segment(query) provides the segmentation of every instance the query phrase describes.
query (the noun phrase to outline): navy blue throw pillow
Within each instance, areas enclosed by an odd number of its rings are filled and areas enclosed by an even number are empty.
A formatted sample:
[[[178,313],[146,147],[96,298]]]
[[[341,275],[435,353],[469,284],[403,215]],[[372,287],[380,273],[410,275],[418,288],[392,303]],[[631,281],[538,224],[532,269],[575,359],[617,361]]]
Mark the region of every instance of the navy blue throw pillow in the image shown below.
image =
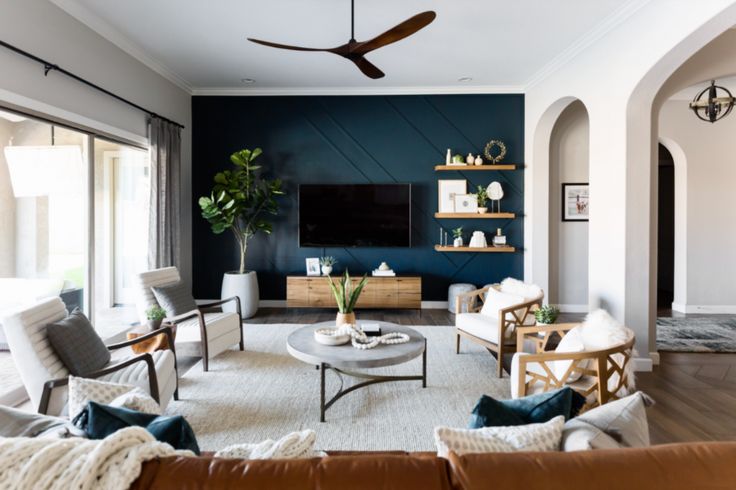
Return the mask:
[[[585,397],[568,387],[556,390],[511,400],[498,400],[483,394],[472,411],[468,428],[472,429],[485,427],[521,425],[546,422],[561,414],[568,420],[576,416],[585,403]]]
[[[126,408],[109,406],[90,401],[85,408],[73,419],[73,423],[85,432],[90,439],[102,439],[118,430],[132,426],[139,426],[144,428],[155,437],[158,441],[167,443],[176,449],[188,449],[199,455],[200,451],[192,428],[182,416],[162,416],[149,414]]]

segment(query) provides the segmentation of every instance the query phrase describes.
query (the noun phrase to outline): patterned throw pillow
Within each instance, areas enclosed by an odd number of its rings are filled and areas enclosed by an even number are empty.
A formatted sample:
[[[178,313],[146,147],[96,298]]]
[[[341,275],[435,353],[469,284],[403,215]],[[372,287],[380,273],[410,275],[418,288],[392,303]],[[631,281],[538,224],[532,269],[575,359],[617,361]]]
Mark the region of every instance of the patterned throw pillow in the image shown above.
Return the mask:
[[[489,427],[478,429],[459,429],[443,427],[436,427],[434,435],[439,457],[447,458],[451,451],[459,455],[474,453],[503,452],[532,451],[555,451],[559,449],[564,420],[564,416],[558,416],[548,422],[518,426],[496,427]]]
[[[120,406],[149,413],[160,414],[160,408],[153,398],[152,398],[140,388],[132,385],[101,381],[92,379],[69,376],[68,402],[70,419],[72,419],[87,406],[89,401],[94,401],[101,404],[111,404],[116,403]],[[150,401],[143,401],[143,397],[147,397]],[[155,405],[155,410],[151,404]]]
[[[167,317],[171,318],[197,309],[196,303],[192,295],[191,291],[183,281],[179,281],[175,283],[161,286],[152,287],[151,289],[159,305],[166,311]]]

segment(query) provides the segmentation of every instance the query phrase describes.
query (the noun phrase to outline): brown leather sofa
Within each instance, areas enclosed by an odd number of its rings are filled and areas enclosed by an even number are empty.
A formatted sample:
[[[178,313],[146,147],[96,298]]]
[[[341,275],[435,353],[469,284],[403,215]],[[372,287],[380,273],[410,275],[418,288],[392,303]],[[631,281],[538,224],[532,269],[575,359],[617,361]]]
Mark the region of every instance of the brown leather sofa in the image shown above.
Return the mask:
[[[571,453],[499,453],[458,456],[452,454],[449,460],[440,459],[433,453],[404,453],[400,452],[368,453],[335,452],[324,458],[262,461],[214,458],[210,456],[194,458],[170,457],[147,462],[132,489],[271,489],[366,490],[370,489],[403,490],[411,489],[434,490],[516,489],[531,490],[639,490],[727,490],[736,489],[736,442],[712,442],[655,446],[643,449],[602,450]]]

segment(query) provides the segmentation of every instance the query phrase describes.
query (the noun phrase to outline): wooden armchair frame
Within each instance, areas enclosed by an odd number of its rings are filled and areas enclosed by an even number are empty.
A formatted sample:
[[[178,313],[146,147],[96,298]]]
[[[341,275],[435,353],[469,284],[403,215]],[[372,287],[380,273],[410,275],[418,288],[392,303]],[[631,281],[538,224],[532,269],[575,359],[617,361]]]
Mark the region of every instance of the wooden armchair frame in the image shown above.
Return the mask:
[[[543,292],[539,298],[499,310],[497,327],[498,331],[498,345],[486,340],[475,336],[456,327],[455,331],[456,339],[456,354],[460,353],[460,340],[461,336],[484,347],[497,357],[497,374],[499,378],[503,376],[503,354],[515,352],[515,345],[506,343],[506,333],[509,329],[521,326],[534,311],[541,307],[544,296]],[[492,287],[498,287],[494,285],[458,295],[456,299],[456,314],[462,313],[465,306],[468,313],[476,313],[481,311],[485,300],[485,293]],[[516,313],[520,310],[524,311],[522,314]]]
[[[128,367],[133,364],[144,361],[147,365],[150,395],[160,404],[158,381],[152,354],[146,353],[134,356],[100,370],[85,374],[84,378],[96,379]],[[167,335],[170,348],[174,355],[176,384],[176,388],[174,394],[174,399],[178,401],[178,369],[174,347],[174,339],[171,327],[165,326],[158,329],[131,340],[108,345],[106,347],[111,351],[130,346],[158,335],[163,334]],[[42,414],[47,414],[48,407],[53,389],[57,387],[68,385],[69,381],[68,377],[45,381],[41,398],[39,403],[38,412]]]
[[[556,389],[568,386],[587,398],[595,392],[595,402],[592,406],[601,405],[619,398],[616,393],[628,384],[627,365],[631,361],[635,337],[624,343],[603,350],[568,353],[557,353],[553,351],[547,351],[548,342],[554,333],[562,337],[579,324],[572,323],[538,326],[525,326],[517,328],[517,352],[522,352],[525,343],[535,345],[535,354],[519,355],[517,379],[512,379],[511,383],[518,383],[518,397],[526,396],[528,390],[534,383],[542,383],[545,391]],[[554,372],[553,361],[571,361],[570,366],[563,375],[558,378]],[[570,376],[577,373],[583,376],[588,376],[594,381],[590,384],[567,382]],[[540,364],[545,374],[527,372],[528,364]],[[620,376],[615,387],[609,389],[609,380],[615,372]]]
[[[240,351],[244,351],[244,343],[243,326],[240,301],[239,297],[235,296],[229,298],[206,303],[199,304],[197,309],[182,314],[175,317],[167,318],[167,321],[174,324],[177,324],[192,318],[197,318],[200,330],[203,368],[203,371],[208,372],[208,367],[209,353],[206,321],[204,314],[211,310],[215,310],[222,305],[232,301],[235,301],[240,327],[240,336],[239,347]]]

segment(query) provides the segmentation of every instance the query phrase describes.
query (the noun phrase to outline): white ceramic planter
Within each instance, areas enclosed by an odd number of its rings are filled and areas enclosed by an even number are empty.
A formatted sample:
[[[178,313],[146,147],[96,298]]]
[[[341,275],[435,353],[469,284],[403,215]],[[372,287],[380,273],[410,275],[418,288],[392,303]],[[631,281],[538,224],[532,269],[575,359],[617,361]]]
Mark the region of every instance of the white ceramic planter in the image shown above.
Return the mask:
[[[456,247],[463,247],[464,241],[463,243],[463,238],[459,237],[461,238],[455,238],[453,241],[453,246]]]
[[[222,283],[221,296],[223,299],[235,296],[239,297],[240,301],[242,318],[247,319],[255,315],[258,309],[259,299],[259,291],[256,271],[249,271],[244,274],[240,274],[236,272],[229,272],[224,274]],[[232,312],[236,312],[236,306],[234,301],[223,305],[223,311]]]
[[[322,275],[326,276],[332,273],[333,267],[331,266],[321,266],[321,269]]]

